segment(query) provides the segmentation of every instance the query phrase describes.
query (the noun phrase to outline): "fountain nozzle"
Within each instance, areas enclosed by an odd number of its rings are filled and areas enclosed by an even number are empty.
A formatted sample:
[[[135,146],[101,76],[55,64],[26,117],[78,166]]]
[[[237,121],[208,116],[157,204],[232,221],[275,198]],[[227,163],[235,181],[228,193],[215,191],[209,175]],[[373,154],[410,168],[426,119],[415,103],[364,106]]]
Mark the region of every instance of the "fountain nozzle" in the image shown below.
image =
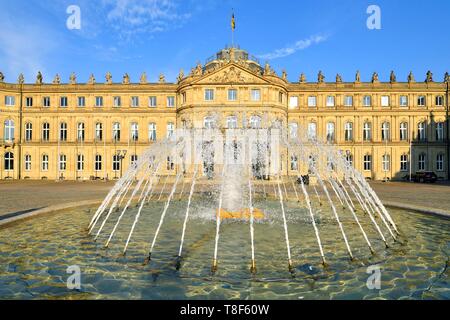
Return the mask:
[[[148,257],[145,259],[144,264],[144,265],[148,265],[151,260],[151,253],[149,253]]]
[[[218,264],[216,259],[213,259],[212,268],[211,266],[211,271],[213,274],[217,272],[218,266]]]
[[[294,266],[293,268],[292,262],[290,259],[288,262],[288,268],[289,272],[293,274],[295,271]]]
[[[178,272],[181,268],[182,257],[181,256],[177,256],[175,267]]]
[[[251,264],[250,271],[252,274],[256,274],[257,270],[256,268],[256,264],[255,260],[252,260]]]

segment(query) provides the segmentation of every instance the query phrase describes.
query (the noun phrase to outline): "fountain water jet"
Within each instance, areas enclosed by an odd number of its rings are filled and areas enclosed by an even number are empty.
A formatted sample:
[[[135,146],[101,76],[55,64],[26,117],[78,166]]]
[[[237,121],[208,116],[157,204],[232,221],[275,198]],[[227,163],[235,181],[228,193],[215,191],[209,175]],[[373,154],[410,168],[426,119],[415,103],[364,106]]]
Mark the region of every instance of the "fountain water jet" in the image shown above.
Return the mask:
[[[288,270],[293,274],[295,270],[291,248],[290,232],[288,216],[297,219],[302,212],[306,213],[317,243],[322,265],[328,265],[321,235],[320,214],[329,212],[337,227],[336,233],[340,234],[350,259],[355,259],[351,247],[357,245],[356,239],[348,239],[346,228],[358,228],[365,244],[373,254],[378,240],[373,238],[373,231],[387,248],[389,244],[384,233],[389,235],[395,242],[399,233],[397,227],[392,218],[364,177],[351,166],[339,150],[334,146],[306,136],[292,137],[277,128],[264,129],[246,129],[221,131],[212,129],[206,131],[193,129],[186,130],[148,148],[115,185],[95,212],[88,226],[89,234],[95,233],[95,241],[103,235],[106,228],[112,230],[106,237],[105,247],[119,241],[119,230],[126,215],[135,207],[136,212],[123,249],[123,255],[127,252],[136,226],[141,222],[141,214],[150,210],[145,205],[164,200],[164,205],[145,262],[149,262],[167,216],[171,213],[171,204],[177,197],[179,201],[186,200],[186,207],[182,223],[181,238],[175,265],[177,270],[181,268],[188,224],[192,215],[196,216],[196,212],[192,212],[193,201],[198,201],[196,195],[206,191],[210,195],[219,194],[212,202],[217,202],[210,219],[215,221],[214,250],[211,270],[214,275],[218,270],[218,249],[223,218],[249,224],[250,238],[249,248],[250,272],[256,273],[256,245],[255,232],[258,227],[255,220],[281,221],[288,260]],[[289,170],[281,168],[280,157],[286,151],[297,156],[300,163]],[[273,199],[279,203],[275,213],[268,215]],[[176,165],[169,165],[169,161],[175,153]],[[217,135],[226,131],[226,139]],[[261,202],[264,213],[256,207]],[[273,187],[273,197],[267,188]],[[221,168],[219,176],[214,173]],[[368,229],[373,229],[370,238]],[[164,164],[167,158],[167,171]]]

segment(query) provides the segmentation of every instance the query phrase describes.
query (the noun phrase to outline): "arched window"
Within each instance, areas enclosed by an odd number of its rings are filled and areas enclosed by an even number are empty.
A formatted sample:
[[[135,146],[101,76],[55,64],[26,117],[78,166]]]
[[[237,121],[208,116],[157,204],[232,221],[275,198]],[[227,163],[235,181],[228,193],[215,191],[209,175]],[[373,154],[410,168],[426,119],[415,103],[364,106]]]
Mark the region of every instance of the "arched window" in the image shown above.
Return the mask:
[[[227,128],[230,129],[237,129],[238,125],[237,117],[235,116],[231,116],[227,117]]]
[[[437,156],[436,161],[436,170],[439,171],[444,171],[444,155],[443,153],[439,153]]]
[[[148,135],[149,141],[151,141],[153,142],[157,140],[157,136],[156,125],[155,123],[149,123],[148,130]]]
[[[363,140],[366,141],[371,141],[372,137],[371,128],[371,123],[369,122],[365,122],[363,125]]]
[[[67,123],[63,122],[61,123],[60,124],[60,133],[59,137],[60,141],[64,142],[67,141]]]
[[[209,116],[208,116],[204,118],[204,128],[207,129],[211,129],[215,128],[216,125],[215,120],[213,117]]]
[[[173,137],[174,133],[174,124],[171,122],[170,121],[167,125],[167,138],[169,138]]]
[[[59,171],[65,171],[67,167],[67,156],[64,154],[60,154],[59,157]]]
[[[131,137],[130,135],[131,140],[135,142],[139,140],[139,128],[138,123],[134,122],[132,123],[131,124]]]
[[[364,171],[371,171],[372,165],[372,156],[369,154],[365,154],[363,160],[363,165]]]
[[[408,124],[407,122],[404,122],[400,123],[400,140],[403,141],[407,141],[408,139]]]
[[[289,134],[291,139],[293,139],[297,138],[298,134],[298,124],[294,122],[293,123],[289,123]]]
[[[409,156],[406,154],[402,154],[400,157],[400,171],[405,172],[409,170]]]
[[[113,171],[117,172],[120,171],[120,156],[118,154],[114,154],[116,155],[113,155],[112,165]]]
[[[42,141],[47,142],[49,141],[50,135],[50,124],[46,122],[45,121],[42,125]]]
[[[426,169],[426,161],[427,155],[425,153],[421,153],[420,155],[419,153],[418,162],[418,167],[419,171],[425,171]]]
[[[349,166],[353,166],[353,156],[352,154],[348,149],[345,155],[345,158]]]
[[[85,139],[85,124],[82,122],[81,122],[77,124],[77,141],[79,142],[83,142]]]
[[[419,122],[418,125],[418,129],[417,138],[419,141],[423,141],[426,140],[426,123],[424,122]]]
[[[260,129],[261,127],[261,117],[257,116],[252,116],[250,119],[250,128],[255,129]]]
[[[97,172],[102,170],[102,156],[100,154],[96,154],[95,157],[95,171],[97,171]]]
[[[103,139],[103,127],[102,123],[99,122],[95,124],[95,140],[98,141],[102,141]]]
[[[295,155],[291,155],[291,167],[290,165],[292,171],[298,170],[298,159],[297,155],[293,154]]]
[[[84,169],[84,155],[82,154],[78,154],[77,157],[77,171],[83,171]]]
[[[437,122],[436,125],[436,141],[443,141],[444,139],[444,122]]]
[[[329,122],[327,123],[326,132],[326,140],[331,143],[335,141],[335,124],[333,122]]]
[[[315,140],[317,137],[317,124],[315,122],[312,122],[308,123],[308,139],[313,140]]]
[[[14,154],[11,152],[6,152],[4,156],[4,169],[7,171],[13,171],[14,169]]]
[[[15,124],[13,120],[12,120],[9,119],[4,122],[4,140],[10,142],[14,141],[15,137]]]
[[[49,156],[47,154],[43,154],[42,157],[41,167],[42,171],[48,171],[49,169]]]
[[[353,139],[353,123],[351,122],[346,122],[345,124],[344,131],[345,137],[345,141],[352,141]]]
[[[390,171],[390,155],[388,154],[384,154],[382,157],[382,169],[385,173],[386,172]]]
[[[114,142],[119,142],[121,138],[121,126],[119,122],[115,122],[114,124],[113,122],[113,138]]]
[[[27,154],[25,156],[25,171],[31,171],[31,155]]]
[[[32,141],[32,123],[29,122],[25,124],[25,141],[29,142]]]
[[[390,123],[388,122],[383,122],[382,127],[382,140],[385,141],[389,141],[390,139]]]

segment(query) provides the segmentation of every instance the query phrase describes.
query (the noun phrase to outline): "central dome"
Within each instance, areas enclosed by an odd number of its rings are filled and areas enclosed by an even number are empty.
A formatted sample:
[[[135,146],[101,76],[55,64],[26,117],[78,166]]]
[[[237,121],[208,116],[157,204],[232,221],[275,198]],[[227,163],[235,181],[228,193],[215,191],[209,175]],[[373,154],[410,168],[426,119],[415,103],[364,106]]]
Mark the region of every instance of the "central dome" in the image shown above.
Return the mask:
[[[207,71],[214,69],[221,66],[225,62],[243,62],[247,65],[249,69],[257,73],[264,71],[260,64],[259,60],[255,57],[249,54],[248,52],[237,47],[233,47],[229,48],[226,47],[218,52],[213,56],[208,59],[207,60],[204,68],[206,72]]]

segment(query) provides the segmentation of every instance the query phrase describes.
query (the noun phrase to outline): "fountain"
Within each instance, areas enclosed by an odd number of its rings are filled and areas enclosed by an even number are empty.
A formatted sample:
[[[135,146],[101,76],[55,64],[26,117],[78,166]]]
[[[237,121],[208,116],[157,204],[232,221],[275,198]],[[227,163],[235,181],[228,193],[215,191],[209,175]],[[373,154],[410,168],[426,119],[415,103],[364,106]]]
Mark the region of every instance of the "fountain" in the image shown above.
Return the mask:
[[[93,215],[87,230],[97,241],[105,238],[105,247],[110,246],[119,228],[128,230],[123,250],[124,256],[133,242],[133,233],[143,214],[150,215],[160,214],[158,225],[145,225],[146,233],[153,236],[148,243],[148,249],[144,264],[150,263],[167,215],[171,213],[171,205],[176,201],[187,200],[181,231],[170,236],[181,238],[175,266],[180,271],[184,257],[184,246],[194,203],[208,197],[214,202],[215,213],[205,219],[215,224],[214,242],[211,270],[213,274],[218,271],[219,265],[221,230],[223,222],[249,224],[250,272],[256,274],[256,250],[258,246],[255,236],[255,225],[267,223],[267,204],[278,201],[289,272],[295,273],[292,249],[289,234],[295,233],[296,229],[290,229],[290,219],[286,211],[286,206],[307,212],[308,222],[313,230],[322,265],[327,266],[326,252],[322,241],[319,212],[327,211],[336,225],[335,233],[340,235],[350,260],[357,259],[352,250],[352,241],[364,242],[372,256],[376,251],[373,241],[381,242],[387,248],[398,240],[399,231],[391,216],[361,173],[355,170],[342,153],[335,146],[303,134],[293,137],[277,126],[266,129],[183,129],[167,139],[149,147],[114,186]],[[123,223],[124,216],[135,213],[129,208],[137,208],[132,224]],[[355,240],[348,237],[349,228],[358,230],[362,237]],[[291,166],[288,175],[287,164],[283,161],[293,154],[296,160]],[[150,204],[164,202],[161,213],[156,212]]]

